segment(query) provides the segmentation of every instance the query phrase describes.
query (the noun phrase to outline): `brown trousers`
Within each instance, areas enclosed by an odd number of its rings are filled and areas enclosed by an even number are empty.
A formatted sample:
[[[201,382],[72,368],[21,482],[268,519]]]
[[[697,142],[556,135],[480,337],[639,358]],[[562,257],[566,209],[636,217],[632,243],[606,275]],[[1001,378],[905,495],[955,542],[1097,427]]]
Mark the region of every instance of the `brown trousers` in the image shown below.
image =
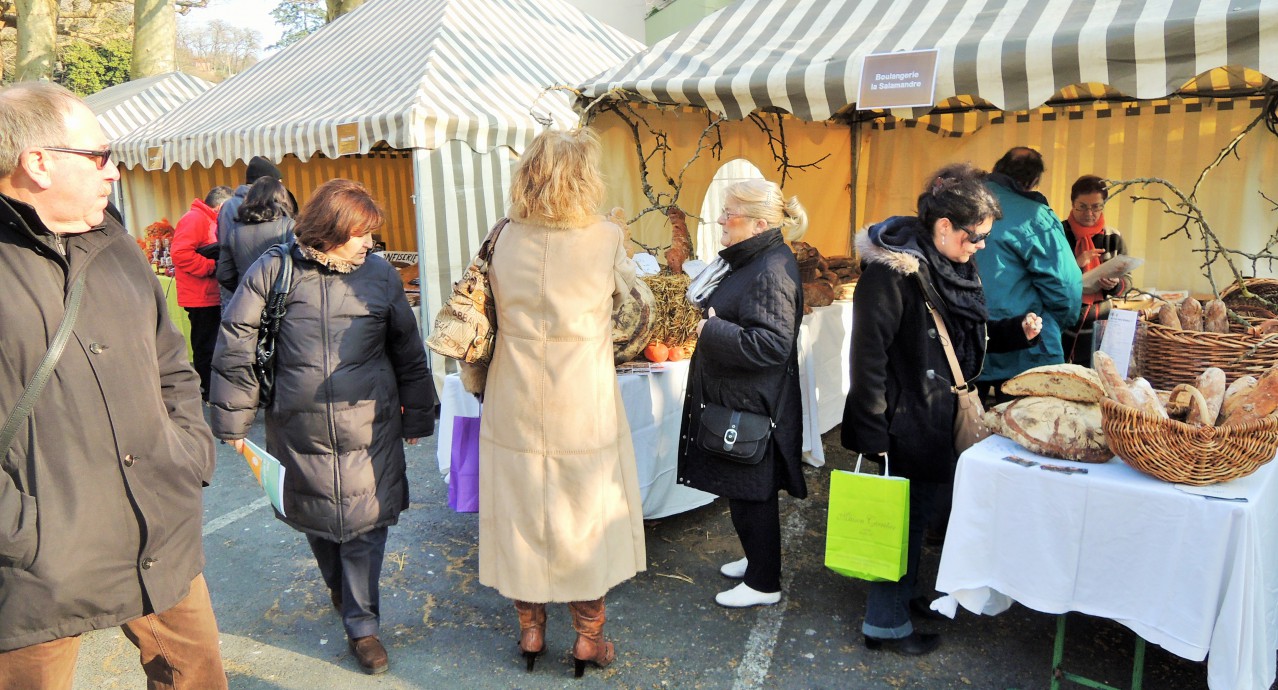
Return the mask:
[[[139,650],[141,665],[147,677],[147,690],[226,690],[227,682],[220,655],[217,626],[206,581],[201,573],[192,580],[189,594],[170,609],[138,618],[120,627],[126,636]],[[0,653],[0,688],[7,690],[67,690],[71,689],[81,637],[77,635]]]

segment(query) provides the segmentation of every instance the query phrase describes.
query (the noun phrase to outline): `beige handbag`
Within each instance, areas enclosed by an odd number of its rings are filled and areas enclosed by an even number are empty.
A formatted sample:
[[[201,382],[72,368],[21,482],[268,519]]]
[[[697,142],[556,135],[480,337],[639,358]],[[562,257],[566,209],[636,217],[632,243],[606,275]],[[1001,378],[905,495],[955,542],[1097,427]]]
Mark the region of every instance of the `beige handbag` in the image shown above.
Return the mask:
[[[494,246],[501,231],[509,222],[509,218],[501,218],[483,241],[478,254],[454,285],[451,295],[436,315],[431,332],[424,343],[435,353],[471,364],[485,365],[491,360],[497,325],[495,307],[487,274]]]
[[[960,455],[969,448],[990,435],[982,420],[984,411],[978,390],[965,380],[958,363],[948,331],[942,318],[932,303],[925,289],[925,303],[937,326],[938,334],[946,354],[953,378],[954,384],[951,390],[956,396],[953,436],[956,455]]]

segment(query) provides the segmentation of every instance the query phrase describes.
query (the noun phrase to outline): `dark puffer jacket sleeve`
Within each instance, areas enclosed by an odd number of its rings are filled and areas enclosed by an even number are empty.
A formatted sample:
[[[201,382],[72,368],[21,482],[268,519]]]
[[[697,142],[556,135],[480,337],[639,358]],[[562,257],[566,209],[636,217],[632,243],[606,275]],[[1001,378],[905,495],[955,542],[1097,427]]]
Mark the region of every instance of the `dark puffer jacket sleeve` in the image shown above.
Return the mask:
[[[896,327],[903,317],[902,283],[914,279],[903,276],[880,264],[871,263],[866,268],[853,297],[855,320],[850,354],[852,379],[841,430],[842,446],[863,453],[883,453],[889,451],[887,383],[889,354],[896,338]]]
[[[417,329],[417,322],[409,305],[397,273],[392,268],[388,283],[390,305],[387,333],[387,353],[395,373],[402,409],[403,438],[420,438],[434,434],[436,396],[429,366],[422,340]]]
[[[709,319],[703,328],[698,344],[719,366],[755,370],[783,365],[791,353],[797,327],[795,308],[798,286],[786,276],[766,271],[755,284],[751,292],[742,302],[745,306],[738,315],[739,324],[716,318]]]
[[[214,436],[226,440],[245,438],[256,414],[259,391],[259,384],[252,368],[254,360],[262,311],[280,260],[277,255],[270,253],[259,259],[248,271],[243,284],[225,308],[213,357],[210,401],[212,405],[211,424]]]

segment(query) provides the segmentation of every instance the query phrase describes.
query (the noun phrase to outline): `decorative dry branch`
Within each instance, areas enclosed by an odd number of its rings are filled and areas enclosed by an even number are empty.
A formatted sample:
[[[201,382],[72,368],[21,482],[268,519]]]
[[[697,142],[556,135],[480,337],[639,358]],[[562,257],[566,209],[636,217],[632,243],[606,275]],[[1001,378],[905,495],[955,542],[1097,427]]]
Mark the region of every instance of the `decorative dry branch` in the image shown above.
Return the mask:
[[[788,151],[785,140],[784,121],[781,115],[776,114],[776,130],[775,134],[761,113],[756,112],[750,114],[749,118],[768,138],[768,144],[773,157],[777,164],[777,169],[781,174],[781,187],[792,176],[790,171],[812,168],[819,169],[820,163],[829,158],[830,153],[810,163],[796,164],[790,162]]]

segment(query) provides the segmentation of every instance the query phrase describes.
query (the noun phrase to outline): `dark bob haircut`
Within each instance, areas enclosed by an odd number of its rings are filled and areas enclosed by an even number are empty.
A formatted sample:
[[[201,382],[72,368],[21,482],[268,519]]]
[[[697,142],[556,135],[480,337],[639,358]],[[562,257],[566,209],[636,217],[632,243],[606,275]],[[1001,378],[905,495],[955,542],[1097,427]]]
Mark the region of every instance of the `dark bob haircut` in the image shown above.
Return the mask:
[[[295,211],[292,200],[283,183],[272,177],[259,177],[250,187],[243,203],[237,211],[237,221],[246,224],[253,224],[273,221],[286,216],[292,216]]]
[[[917,215],[929,233],[934,232],[935,223],[942,218],[947,218],[956,226],[970,228],[987,219],[997,220],[1002,217],[1001,207],[997,199],[985,186],[986,172],[967,163],[956,163],[942,168],[931,175],[917,201]]]

